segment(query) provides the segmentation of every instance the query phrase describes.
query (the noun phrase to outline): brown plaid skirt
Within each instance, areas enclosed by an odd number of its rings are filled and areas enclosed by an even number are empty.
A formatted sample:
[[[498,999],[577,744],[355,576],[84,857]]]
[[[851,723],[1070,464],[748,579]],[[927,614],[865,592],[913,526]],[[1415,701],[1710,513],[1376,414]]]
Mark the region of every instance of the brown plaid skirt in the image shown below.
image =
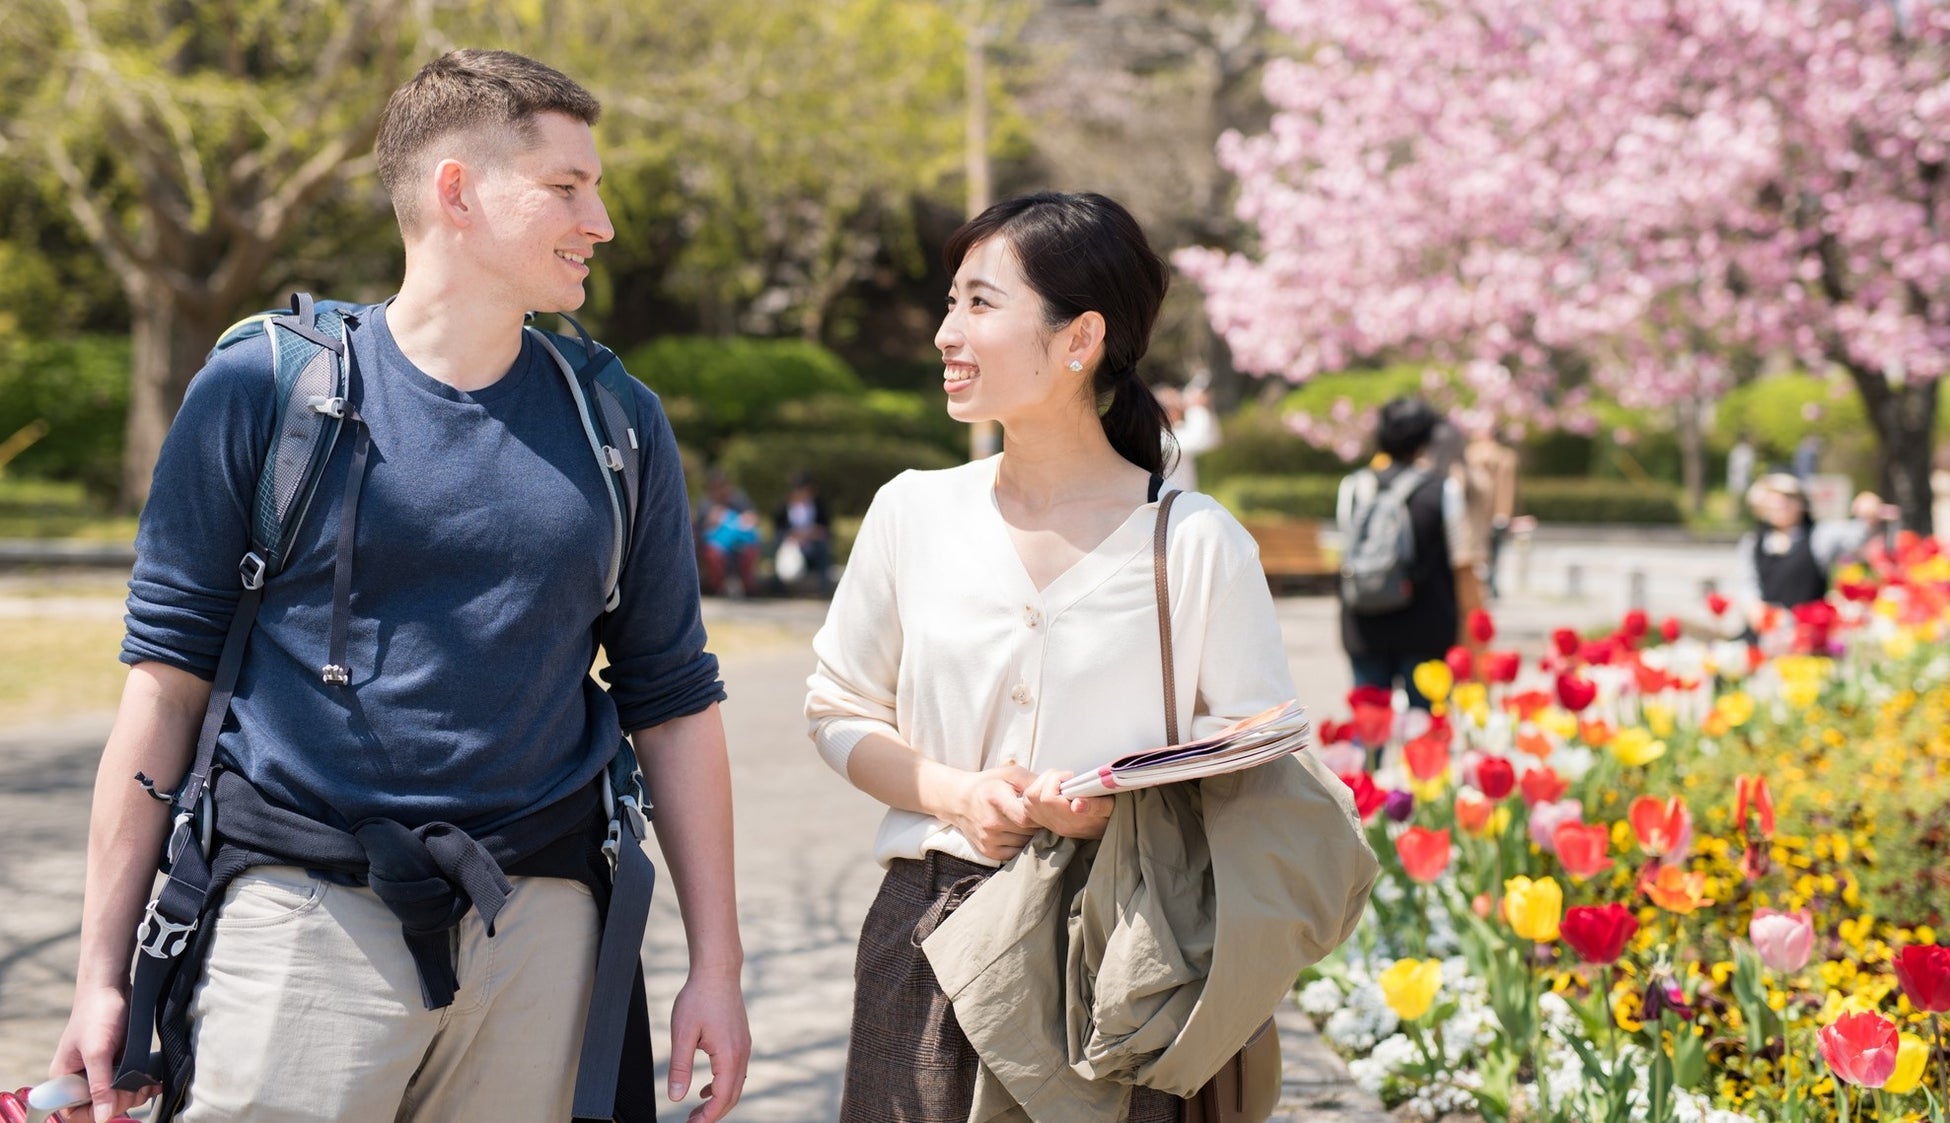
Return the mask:
[[[924,922],[930,932],[990,875],[993,869],[935,851],[922,860],[895,859],[863,924],[855,973],[855,1004],[840,1116],[841,1123],[967,1123],[979,1064],[978,1055],[960,1029],[952,1009],[914,935]],[[1180,1123],[1182,1099],[1138,1086],[1123,1123]]]

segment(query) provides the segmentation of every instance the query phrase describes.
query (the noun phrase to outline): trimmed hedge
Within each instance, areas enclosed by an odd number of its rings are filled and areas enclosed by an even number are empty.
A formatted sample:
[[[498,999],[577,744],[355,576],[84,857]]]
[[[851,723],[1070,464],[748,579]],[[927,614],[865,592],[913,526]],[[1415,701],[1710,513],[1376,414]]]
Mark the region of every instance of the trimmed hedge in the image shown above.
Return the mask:
[[[1546,523],[1677,524],[1684,522],[1678,489],[1664,485],[1649,485],[1609,480],[1583,479],[1520,478],[1517,496],[1518,508]]]
[[[1280,410],[1251,404],[1222,419],[1223,440],[1219,446],[1197,457],[1197,469],[1201,487],[1215,494],[1220,482],[1240,477],[1336,475],[1348,469],[1334,452],[1309,445],[1281,422]]]
[[[1335,516],[1336,499],[1340,475],[1243,475],[1233,477],[1211,488],[1209,493],[1237,517],[1243,519],[1254,516],[1276,516],[1332,520]]]
[[[768,518],[787,494],[790,475],[801,470],[811,473],[834,518],[863,515],[879,486],[909,468],[932,469],[951,467],[960,461],[934,445],[915,441],[851,434],[773,432],[742,435],[725,441],[718,466],[734,484],[746,491],[760,514]]]
[[[1677,524],[1683,522],[1678,490],[1661,485],[1648,486],[1608,480],[1541,478],[1524,478],[1519,481],[1518,502],[1523,511],[1545,522],[1578,523]],[[1208,489],[1214,497],[1241,519],[1254,515],[1333,520],[1340,475],[1310,475],[1248,475],[1232,477]]]
[[[679,439],[710,452],[735,433],[772,428],[771,422],[782,404],[827,395],[861,395],[864,388],[850,367],[832,351],[807,340],[672,336],[655,339],[622,356],[629,371],[660,395]]]

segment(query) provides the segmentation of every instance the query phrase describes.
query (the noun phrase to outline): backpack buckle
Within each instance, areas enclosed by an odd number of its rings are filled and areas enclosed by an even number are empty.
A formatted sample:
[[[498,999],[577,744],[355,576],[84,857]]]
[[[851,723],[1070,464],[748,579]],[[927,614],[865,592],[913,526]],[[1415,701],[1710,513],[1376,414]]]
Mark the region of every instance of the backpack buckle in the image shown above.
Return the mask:
[[[308,400],[308,408],[317,413],[334,418],[343,418],[345,414],[345,401],[343,397],[312,396]]]
[[[622,456],[618,450],[612,446],[604,445],[603,450],[605,463],[611,471],[620,473],[624,470],[625,464]]]
[[[326,664],[321,669],[321,678],[324,684],[334,686],[344,686],[349,684],[350,667],[341,664]]]
[[[263,587],[268,567],[263,557],[254,550],[245,554],[239,563],[238,569],[243,588],[247,590],[255,590]]]
[[[194,918],[185,923],[177,923],[159,914],[157,900],[150,900],[137,933],[137,950],[156,959],[174,959],[186,949],[189,937],[198,927],[198,920]]]

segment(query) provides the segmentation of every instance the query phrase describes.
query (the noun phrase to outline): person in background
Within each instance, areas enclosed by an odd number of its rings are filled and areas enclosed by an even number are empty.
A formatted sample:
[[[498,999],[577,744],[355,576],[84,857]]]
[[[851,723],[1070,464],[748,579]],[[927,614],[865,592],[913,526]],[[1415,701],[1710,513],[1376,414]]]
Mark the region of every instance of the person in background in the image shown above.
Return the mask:
[[[1726,467],[1728,495],[1740,502],[1753,481],[1756,462],[1756,451],[1747,432],[1742,429],[1728,453]]]
[[[734,486],[719,469],[708,471],[704,495],[700,499],[694,520],[701,590],[706,595],[748,595],[756,590],[756,566],[760,552],[761,538],[756,514],[746,493]],[[730,584],[729,579],[735,573],[737,585]]]
[[[1210,394],[1200,378],[1195,378],[1183,390],[1169,386],[1159,387],[1155,392],[1169,424],[1171,441],[1176,447],[1178,454],[1166,479],[1176,490],[1195,491],[1198,487],[1196,457],[1216,448],[1222,443],[1223,435],[1216,415],[1210,407]]]
[[[1503,546],[1510,534],[1515,520],[1519,459],[1517,452],[1499,441],[1492,429],[1486,427],[1478,431],[1467,443],[1463,455],[1468,480],[1481,499],[1472,499],[1472,526],[1480,540],[1479,576],[1485,597],[1492,600],[1498,596],[1497,569]]]
[[[790,584],[808,575],[822,596],[829,591],[832,559],[830,513],[810,474],[800,470],[790,478],[790,491],[773,516],[776,538],[774,549],[775,573],[782,584]],[[788,560],[792,552],[798,553],[797,564]]]
[[[1404,397],[1391,400],[1380,409],[1376,429],[1377,452],[1370,464],[1343,479],[1337,501],[1337,523],[1349,544],[1359,506],[1388,489],[1404,472],[1418,475],[1406,499],[1413,534],[1414,556],[1409,569],[1411,592],[1407,605],[1390,611],[1358,611],[1343,600],[1340,616],[1342,638],[1356,686],[1402,687],[1412,708],[1428,710],[1429,702],[1414,685],[1413,668],[1424,662],[1441,659],[1463,633],[1462,622],[1468,610],[1480,604],[1473,553],[1468,544],[1465,490],[1459,472],[1449,471],[1458,451],[1450,441],[1449,463],[1439,463],[1432,447],[1442,418],[1420,398]]]
[[[1802,481],[1790,473],[1771,473],[1754,482],[1745,496],[1757,524],[1738,541],[1735,597],[1746,606],[1742,619],[1756,632],[1763,631],[1769,607],[1790,609],[1825,597],[1834,567],[1861,549],[1880,528],[1900,517],[1900,511],[1866,490],[1854,498],[1850,520],[1814,520]]]

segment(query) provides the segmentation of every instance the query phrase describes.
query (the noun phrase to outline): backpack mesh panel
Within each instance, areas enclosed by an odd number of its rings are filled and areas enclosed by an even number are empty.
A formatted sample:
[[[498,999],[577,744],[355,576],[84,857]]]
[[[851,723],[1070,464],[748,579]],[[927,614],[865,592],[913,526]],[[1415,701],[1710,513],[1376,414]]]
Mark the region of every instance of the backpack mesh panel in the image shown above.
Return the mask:
[[[267,477],[257,494],[255,546],[263,553],[269,570],[274,573],[283,568],[291,538],[295,533],[294,507],[301,503],[309,465],[336,433],[338,423],[315,414],[308,405],[313,397],[332,397],[336,388],[338,364],[337,356],[293,334],[273,329],[280,388],[284,391],[281,422],[264,469]],[[287,371],[301,359],[305,362],[285,387]]]

